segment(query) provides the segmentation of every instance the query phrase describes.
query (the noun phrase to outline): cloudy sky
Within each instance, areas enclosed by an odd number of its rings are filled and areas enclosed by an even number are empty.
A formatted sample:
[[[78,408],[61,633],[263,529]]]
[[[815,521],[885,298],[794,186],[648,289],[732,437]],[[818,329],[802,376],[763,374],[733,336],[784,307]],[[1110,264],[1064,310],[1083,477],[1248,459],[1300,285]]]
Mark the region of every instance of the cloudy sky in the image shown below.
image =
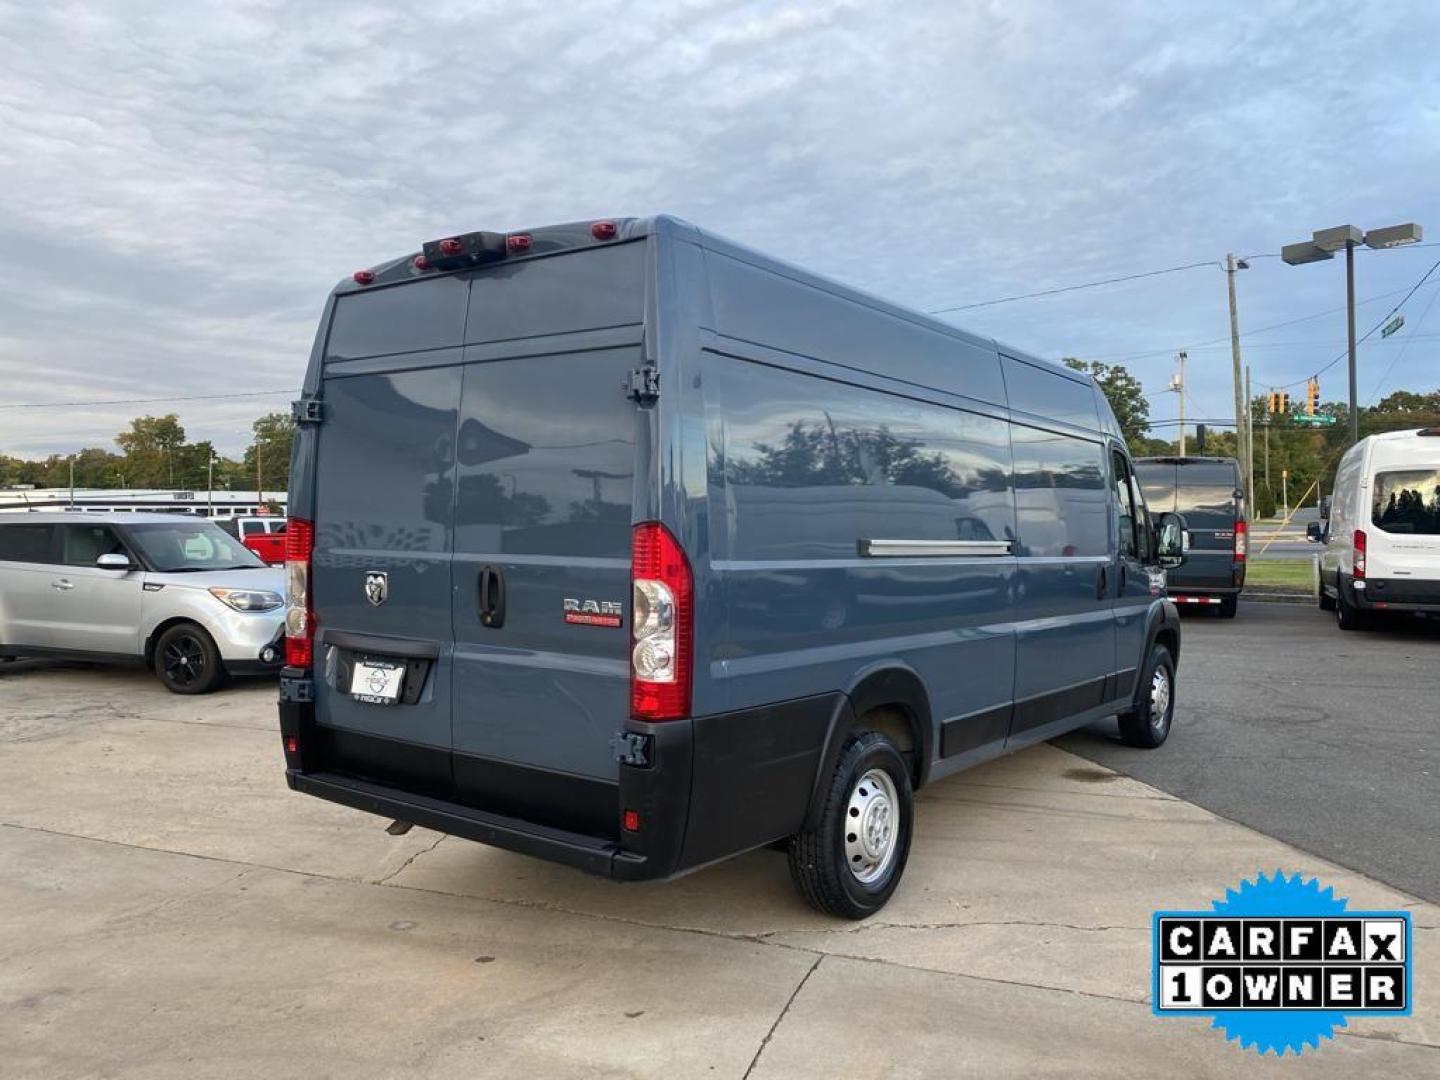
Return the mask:
[[[300,380],[321,302],[337,278],[451,232],[665,211],[915,308],[930,310],[1199,262],[1213,265],[1053,297],[956,311],[948,319],[1046,355],[1124,360],[1154,394],[1152,417],[1173,417],[1176,395],[1163,393],[1178,347],[1190,347],[1191,415],[1225,416],[1232,408],[1223,255],[1271,253],[1323,226],[1421,221],[1440,242],[1440,8],[1432,3],[1093,3],[950,0],[936,3],[512,2],[11,2],[0,0],[0,452],[34,455],[104,444],[135,414],[178,411],[190,434],[238,453],[256,414],[285,406]],[[1238,277],[1242,331],[1257,388],[1303,378],[1344,349],[1344,261],[1292,268],[1271,256]],[[1440,310],[1424,321],[1440,271],[1405,305],[1406,328],[1390,340],[1362,346],[1360,394],[1440,386]],[[1429,246],[1357,256],[1364,332],[1440,257]],[[1324,397],[1343,399],[1343,362],[1323,377]],[[144,404],[13,407],[140,398]],[[208,394],[270,395],[187,401]]]

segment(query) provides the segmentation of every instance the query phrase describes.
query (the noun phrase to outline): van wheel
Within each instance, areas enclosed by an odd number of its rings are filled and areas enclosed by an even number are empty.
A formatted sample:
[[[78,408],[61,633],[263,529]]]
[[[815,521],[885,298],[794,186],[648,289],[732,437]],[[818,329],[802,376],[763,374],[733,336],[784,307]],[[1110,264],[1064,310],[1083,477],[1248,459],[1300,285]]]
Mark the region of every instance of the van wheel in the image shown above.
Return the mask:
[[[1238,607],[1238,596],[1232,595],[1221,597],[1221,600],[1218,609],[1218,616],[1223,619],[1231,619],[1235,618]]]
[[[884,733],[866,732],[850,739],[843,748],[829,786],[818,826],[792,837],[789,848],[789,865],[793,882],[806,901],[819,910],[844,918],[862,919],[880,910],[896,889],[905,868],[911,843],[914,801],[908,765],[897,747]]]
[[[1322,580],[1319,586],[1318,605],[1321,611],[1334,611],[1336,607],[1335,600],[1326,593],[1324,584]]]
[[[1120,735],[1123,741],[1130,746],[1149,749],[1157,748],[1165,742],[1172,725],[1175,700],[1175,664],[1167,646],[1157,643],[1152,646],[1148,660],[1143,672],[1139,698],[1136,707],[1118,715]]]
[[[1336,620],[1339,628],[1343,631],[1355,631],[1367,629],[1369,624],[1367,613],[1358,610],[1347,602],[1344,594],[1343,587],[1337,587],[1337,595],[1335,603]]]
[[[211,692],[223,684],[226,674],[219,652],[211,636],[201,627],[192,623],[180,623],[164,631],[156,645],[154,655],[154,666],[156,673],[167,689],[177,694],[198,694]]]

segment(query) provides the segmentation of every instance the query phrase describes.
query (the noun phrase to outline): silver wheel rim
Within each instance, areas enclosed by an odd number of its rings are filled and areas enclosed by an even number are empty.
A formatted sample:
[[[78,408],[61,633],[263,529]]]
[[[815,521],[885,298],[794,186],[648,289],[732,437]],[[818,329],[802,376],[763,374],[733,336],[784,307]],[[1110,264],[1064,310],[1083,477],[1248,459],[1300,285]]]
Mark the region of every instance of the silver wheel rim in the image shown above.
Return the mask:
[[[1162,730],[1168,722],[1168,714],[1171,702],[1171,685],[1168,673],[1164,667],[1157,666],[1152,677],[1152,683],[1150,691],[1150,724],[1157,731]]]
[[[883,877],[893,864],[898,847],[900,828],[899,803],[894,782],[883,769],[871,769],[862,775],[851,789],[844,822],[845,836],[844,848],[847,866],[857,881],[866,885],[872,884]]]

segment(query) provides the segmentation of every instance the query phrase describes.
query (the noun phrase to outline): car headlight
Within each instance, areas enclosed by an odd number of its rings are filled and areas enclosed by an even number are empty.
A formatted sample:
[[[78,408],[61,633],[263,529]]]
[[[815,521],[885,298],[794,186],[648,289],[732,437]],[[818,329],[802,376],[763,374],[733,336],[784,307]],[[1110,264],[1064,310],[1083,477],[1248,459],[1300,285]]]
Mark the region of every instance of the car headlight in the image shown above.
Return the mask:
[[[259,612],[273,610],[283,605],[283,599],[279,593],[265,590],[255,590],[212,587],[207,591],[233,609],[242,612]]]

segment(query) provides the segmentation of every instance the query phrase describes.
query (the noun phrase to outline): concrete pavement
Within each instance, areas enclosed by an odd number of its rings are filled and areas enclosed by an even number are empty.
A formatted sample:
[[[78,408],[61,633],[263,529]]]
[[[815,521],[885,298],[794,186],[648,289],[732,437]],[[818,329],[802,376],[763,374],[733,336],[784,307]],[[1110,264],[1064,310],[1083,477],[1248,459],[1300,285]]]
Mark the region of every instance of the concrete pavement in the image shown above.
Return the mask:
[[[11,665],[0,669],[0,1031],[6,1077],[309,1077],[1276,1076],[1435,1075],[1440,1066],[1439,909],[1053,747],[1042,746],[935,785],[923,792],[908,877],[884,913],[858,925],[809,912],[791,890],[782,853],[762,850],[671,883],[624,886],[421,830],[390,838],[379,820],[285,790],[269,686],[249,686],[205,699],[172,698],[142,673]],[[1275,866],[1318,874],[1357,906],[1409,906],[1416,915],[1416,1016],[1400,1020],[1360,1020],[1299,1062],[1244,1053],[1200,1020],[1153,1018],[1149,1008],[1149,914],[1158,907],[1205,907],[1229,884]]]

